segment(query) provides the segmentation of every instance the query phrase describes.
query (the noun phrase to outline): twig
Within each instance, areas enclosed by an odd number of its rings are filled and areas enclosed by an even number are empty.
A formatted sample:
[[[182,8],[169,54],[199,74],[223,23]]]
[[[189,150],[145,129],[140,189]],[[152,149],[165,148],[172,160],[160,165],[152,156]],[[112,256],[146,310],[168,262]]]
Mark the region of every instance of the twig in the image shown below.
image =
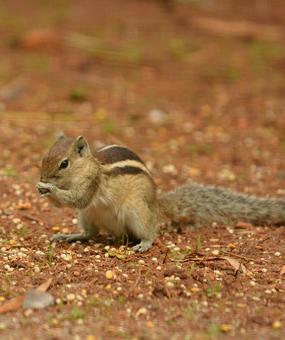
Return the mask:
[[[162,262],[162,264],[165,264],[169,251],[168,248],[165,254],[164,258]]]
[[[140,268],[138,275],[138,277],[134,285],[134,287],[138,287],[137,286],[141,278],[141,274],[142,270]]]
[[[198,262],[202,262],[218,260],[224,260],[224,258],[220,257],[216,257],[200,258],[194,258],[189,257],[185,258],[181,260],[175,260],[171,259],[173,263],[174,262],[183,262],[181,263],[191,261]]]
[[[249,262],[251,261],[259,264],[262,264],[261,261],[255,260],[255,259],[244,256],[229,252],[225,251],[222,250],[223,253],[231,256],[239,258],[245,260]],[[265,259],[264,262],[267,262]]]

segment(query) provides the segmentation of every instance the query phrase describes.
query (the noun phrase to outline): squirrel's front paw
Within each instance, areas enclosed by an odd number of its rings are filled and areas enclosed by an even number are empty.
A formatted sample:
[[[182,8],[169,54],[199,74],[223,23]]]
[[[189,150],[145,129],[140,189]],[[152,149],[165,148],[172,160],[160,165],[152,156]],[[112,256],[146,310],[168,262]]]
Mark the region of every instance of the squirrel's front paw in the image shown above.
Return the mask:
[[[42,196],[46,195],[51,194],[55,187],[54,185],[50,183],[40,182],[36,185],[36,187],[40,195]]]

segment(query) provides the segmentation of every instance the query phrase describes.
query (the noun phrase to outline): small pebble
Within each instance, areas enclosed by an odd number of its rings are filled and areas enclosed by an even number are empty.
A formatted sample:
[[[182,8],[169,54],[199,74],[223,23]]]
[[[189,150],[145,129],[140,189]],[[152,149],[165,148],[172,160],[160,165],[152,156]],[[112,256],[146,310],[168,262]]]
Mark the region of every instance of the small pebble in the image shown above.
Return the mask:
[[[109,280],[114,278],[114,274],[111,270],[107,270],[109,271],[106,271],[105,275],[108,280],[109,278]]]
[[[70,294],[67,295],[67,300],[69,301],[73,301],[75,298],[75,294],[70,293]]]
[[[273,322],[272,327],[275,329],[280,329],[282,326],[281,322],[278,320],[277,320]]]
[[[6,324],[1,322],[0,325],[0,330],[5,330],[7,326],[6,325]]]
[[[31,309],[27,309],[24,313],[25,316],[28,317],[32,315],[33,314],[33,310]]]
[[[40,268],[37,266],[34,267],[34,272],[36,273],[40,273],[41,269],[40,271]]]

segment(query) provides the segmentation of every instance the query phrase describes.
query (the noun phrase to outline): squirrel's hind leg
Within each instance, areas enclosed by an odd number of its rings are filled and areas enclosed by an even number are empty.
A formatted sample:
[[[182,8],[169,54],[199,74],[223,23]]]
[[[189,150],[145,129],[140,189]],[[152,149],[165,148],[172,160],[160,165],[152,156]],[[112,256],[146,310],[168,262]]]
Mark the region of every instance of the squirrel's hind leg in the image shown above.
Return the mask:
[[[127,233],[132,236],[136,239],[140,241],[138,244],[133,247],[133,250],[140,252],[144,252],[151,248],[153,242],[156,236],[158,227],[157,220],[157,214],[154,206],[150,208],[145,201],[141,200],[142,201],[136,201],[135,207],[132,201],[124,207],[126,213],[125,218]]]

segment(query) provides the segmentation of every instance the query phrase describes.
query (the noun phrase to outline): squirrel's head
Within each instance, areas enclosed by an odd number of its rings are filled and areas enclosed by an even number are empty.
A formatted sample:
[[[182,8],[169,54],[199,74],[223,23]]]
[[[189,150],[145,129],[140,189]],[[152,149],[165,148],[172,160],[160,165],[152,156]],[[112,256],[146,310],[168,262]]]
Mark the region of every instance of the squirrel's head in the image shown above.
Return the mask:
[[[75,138],[60,136],[51,148],[46,156],[43,157],[41,171],[40,182],[53,184],[57,187],[64,190],[74,189],[75,187],[79,187],[87,183],[89,179],[91,184],[91,177],[96,178],[100,171],[100,165],[92,155],[90,148],[86,139],[82,136]]]

